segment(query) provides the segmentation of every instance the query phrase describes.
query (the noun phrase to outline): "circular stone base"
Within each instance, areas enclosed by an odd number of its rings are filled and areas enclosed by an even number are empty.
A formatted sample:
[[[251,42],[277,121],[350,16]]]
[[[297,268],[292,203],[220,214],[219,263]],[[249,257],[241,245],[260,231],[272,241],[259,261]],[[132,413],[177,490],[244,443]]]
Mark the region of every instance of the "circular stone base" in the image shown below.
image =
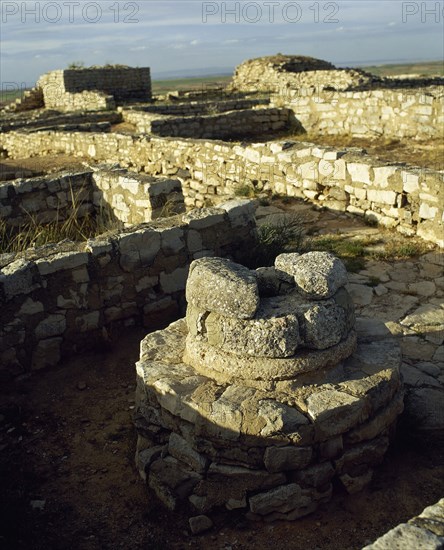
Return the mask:
[[[388,446],[390,431],[403,408],[403,392],[399,372],[400,348],[381,322],[358,320],[358,346],[353,355],[335,367],[317,373],[316,382],[301,384],[301,375],[279,381],[269,381],[266,389],[250,386],[245,380],[217,381],[183,362],[187,331],[185,320],[180,320],[163,330],[148,335],[142,342],[140,360],[137,364],[138,380],[135,421],[139,436],[136,456],[137,466],[148,484],[170,510],[182,503],[190,504],[197,512],[203,513],[221,505],[229,509],[243,509],[251,519],[295,519],[313,511],[319,503],[331,498],[332,478],[338,478],[349,492],[360,490],[371,480],[372,468],[381,461]]]

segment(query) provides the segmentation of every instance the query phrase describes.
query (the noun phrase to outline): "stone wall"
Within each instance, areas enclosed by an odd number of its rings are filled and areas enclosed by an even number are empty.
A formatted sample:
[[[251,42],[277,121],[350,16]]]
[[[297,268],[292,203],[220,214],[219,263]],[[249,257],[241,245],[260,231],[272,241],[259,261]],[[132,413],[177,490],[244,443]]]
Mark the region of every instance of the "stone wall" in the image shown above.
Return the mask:
[[[114,169],[105,166],[82,172],[57,176],[47,176],[9,181],[0,184],[0,219],[5,221],[7,226],[15,228],[34,222],[38,224],[44,224],[55,221],[62,222],[74,214],[77,219],[90,215],[94,216],[104,214],[106,209],[106,216],[127,225],[132,225],[147,222],[165,215],[171,215],[183,212],[185,208],[181,185],[178,179],[155,177],[129,172],[123,169]]]
[[[290,107],[306,131],[336,135],[347,134],[359,137],[381,137],[425,139],[432,138],[442,138],[444,121],[444,93],[442,87],[431,87],[420,89],[407,89],[395,90],[385,89],[358,91],[330,91],[319,88],[281,89],[273,98],[273,105]]]
[[[139,133],[146,133],[160,136],[187,137],[213,139],[219,139],[263,135],[270,132],[277,132],[290,129],[293,123],[291,109],[271,108],[264,108],[260,109],[245,109],[204,116],[169,116],[147,113],[135,110],[122,110],[123,119],[135,125]]]
[[[365,546],[364,550],[392,550],[395,548],[402,548],[406,550],[415,550],[421,548],[432,550],[438,550],[444,547],[444,499],[441,499],[435,504],[426,508],[417,516],[411,519],[406,523],[401,524],[387,532],[386,534],[379,538],[372,544]]]
[[[50,72],[42,76],[37,82],[37,86],[43,89],[45,107],[62,111],[79,110],[97,110],[115,107],[115,102],[140,101],[147,101],[151,99],[151,80],[149,68],[96,68],[59,70]]]
[[[24,179],[18,179],[0,184],[0,220],[4,221],[7,226],[15,228],[31,223],[42,224],[55,221],[64,222],[75,208],[76,212],[76,217],[81,218],[94,212],[95,208],[93,203],[91,175],[91,171],[86,171],[58,176],[46,176]]]
[[[92,183],[95,190],[93,194],[94,204],[98,206],[105,205],[111,209],[115,217],[127,226],[147,222],[158,218],[180,213],[185,209],[181,183],[177,178],[154,177],[143,174],[131,173],[123,169],[115,169],[111,170],[106,168],[95,171],[92,176]]]
[[[210,101],[206,100],[198,101],[192,101],[176,103],[169,103],[146,105],[138,105],[134,107],[125,108],[125,112],[131,110],[142,111],[148,113],[154,113],[166,115],[184,115],[182,116],[197,115],[212,114],[235,110],[247,109],[262,105],[268,105],[270,101],[269,98],[264,98],[248,99],[236,98],[234,99],[220,99],[216,101]],[[117,111],[122,111],[123,107],[119,107]]]
[[[331,64],[325,61],[309,57],[279,55],[248,60],[237,67],[229,89],[246,92],[260,91],[267,92],[282,92],[289,89],[296,89],[310,87],[327,87],[331,89],[342,90],[364,85],[370,85],[373,81],[378,79],[363,71],[350,69],[337,69]]]
[[[20,256],[8,255],[0,256],[2,268],[0,272],[0,372],[2,378],[57,364],[63,357],[116,337],[120,326],[144,325],[149,328],[160,328],[183,312],[185,283],[190,262],[194,259],[205,256],[229,256],[240,259],[253,244],[255,237],[254,211],[250,201],[233,202],[216,209],[204,209],[154,223],[133,228],[129,231],[95,238],[85,244],[63,243],[42,249],[31,250]]]
[[[51,152],[63,152],[81,157],[118,162],[123,166],[153,174],[173,175],[181,179],[186,205],[199,207],[210,202],[216,204],[231,197],[241,187],[249,186],[254,191],[268,191],[284,195],[305,198],[333,209],[357,214],[408,235],[416,235],[444,247],[443,222],[444,189],[442,172],[395,164],[391,165],[377,161],[360,150],[352,149],[336,150],[307,143],[281,142],[260,143],[251,145],[197,140],[185,140],[113,134],[98,134],[39,132],[31,135],[23,133],[10,133],[2,136],[0,144],[12,158]]]
[[[82,130],[88,127],[93,131],[104,131],[104,128],[109,128],[111,124],[116,124],[122,122],[122,118],[121,114],[113,111],[101,112],[82,112],[55,114],[42,111],[37,116],[29,117],[29,113],[26,115],[20,114],[8,117],[0,122],[0,132],[7,132],[20,129],[31,130],[63,130],[67,131]]]

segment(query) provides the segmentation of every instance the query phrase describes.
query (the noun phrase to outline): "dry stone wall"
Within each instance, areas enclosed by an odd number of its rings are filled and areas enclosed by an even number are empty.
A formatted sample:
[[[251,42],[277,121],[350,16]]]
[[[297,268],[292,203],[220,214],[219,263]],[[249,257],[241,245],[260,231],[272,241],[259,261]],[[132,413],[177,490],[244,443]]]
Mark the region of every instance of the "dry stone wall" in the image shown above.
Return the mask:
[[[166,115],[181,115],[185,116],[196,115],[212,114],[235,110],[239,110],[268,105],[270,101],[269,98],[238,98],[234,99],[220,99],[216,101],[208,101],[208,100],[173,103],[138,105],[134,107],[125,108],[126,112],[131,110],[142,111],[148,113],[154,113]],[[124,108],[119,107],[117,111],[123,111]]]
[[[105,165],[87,171],[56,176],[51,175],[42,177],[21,179],[0,183],[0,218],[10,227],[18,229],[22,226],[31,222],[41,224],[57,221],[62,222],[74,213],[77,219],[87,215],[107,217],[122,222],[125,226],[147,222],[162,216],[180,213],[185,209],[181,183],[178,179],[148,176],[144,174],[131,173],[124,169],[112,169]]]
[[[66,174],[57,177],[51,176],[21,179],[0,183],[0,220],[4,221],[7,226],[16,228],[32,222],[43,224],[55,221],[64,222],[70,215],[74,208],[78,219],[94,212],[95,208],[92,195],[91,171]]]
[[[292,125],[292,110],[283,108],[264,108],[260,109],[247,109],[232,111],[212,115],[196,116],[198,115],[180,117],[152,114],[134,110],[125,111],[121,112],[124,120],[135,125],[139,133],[145,133],[159,136],[188,137],[210,139],[219,139],[263,135],[270,132],[277,132],[290,129]]]
[[[42,76],[36,85],[43,90],[45,108],[56,109],[61,111],[82,110],[97,110],[115,108],[115,102],[140,101],[147,101],[151,99],[151,80],[149,68],[98,68],[58,70],[50,72]]]
[[[360,215],[407,235],[416,235],[444,247],[443,216],[444,195],[443,172],[395,164],[391,165],[377,161],[360,150],[350,149],[336,150],[307,143],[283,142],[259,143],[251,145],[198,140],[185,140],[121,135],[50,132],[38,132],[31,135],[11,132],[2,136],[0,144],[12,158],[54,152],[63,152],[81,157],[119,162],[122,166],[153,174],[175,176],[181,180],[186,205],[199,207],[209,203],[216,204],[231,197],[241,187],[250,186],[253,191],[265,191],[312,200],[333,209]]]
[[[20,256],[1,255],[0,286],[0,373],[2,378],[19,374],[30,369],[38,369],[57,364],[62,357],[115,337],[120,326],[142,324],[150,328],[158,328],[183,313],[183,297],[189,265],[192,260],[205,256],[228,256],[240,259],[255,243],[254,209],[250,201],[235,201],[214,209],[203,209],[147,225],[133,227],[130,231],[95,238],[84,244],[67,243],[31,250]]]
[[[291,108],[306,131],[335,135],[347,134],[359,137],[382,137],[426,139],[443,137],[444,117],[444,93],[442,87],[430,87],[421,89],[404,89],[396,90],[386,89],[355,91],[339,91],[311,88],[293,88],[281,89],[273,98],[272,103],[277,106],[285,106]]]

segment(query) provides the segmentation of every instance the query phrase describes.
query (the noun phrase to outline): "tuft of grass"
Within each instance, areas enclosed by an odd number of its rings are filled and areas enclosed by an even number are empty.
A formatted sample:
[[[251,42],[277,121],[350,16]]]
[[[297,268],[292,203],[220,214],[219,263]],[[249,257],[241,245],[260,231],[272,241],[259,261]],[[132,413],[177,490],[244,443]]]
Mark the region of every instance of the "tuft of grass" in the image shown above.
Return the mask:
[[[246,184],[242,184],[237,186],[234,190],[234,195],[238,197],[254,198],[255,194],[255,188],[251,186]]]
[[[60,213],[58,209],[53,222],[43,224],[39,222],[36,216],[26,211],[27,221],[17,228],[8,226],[5,220],[0,220],[0,254],[22,252],[31,247],[39,247],[64,240],[68,240],[76,242],[82,242],[108,231],[122,227],[121,223],[115,220],[111,211],[102,205],[97,213],[88,213],[80,218],[79,213],[80,209],[85,200],[78,198],[82,190],[75,194],[71,186],[70,190],[71,198],[71,208],[66,219],[60,221]]]
[[[373,253],[373,258],[379,260],[401,260],[419,256],[430,251],[430,243],[414,241],[410,242],[401,242],[394,240],[388,242],[383,251]]]
[[[366,247],[369,243],[364,239],[360,239],[346,240],[344,237],[332,235],[328,235],[317,238],[312,241],[312,249],[315,250],[328,251],[333,253],[343,261],[348,271],[353,272],[359,271],[365,268],[365,258],[367,254]]]

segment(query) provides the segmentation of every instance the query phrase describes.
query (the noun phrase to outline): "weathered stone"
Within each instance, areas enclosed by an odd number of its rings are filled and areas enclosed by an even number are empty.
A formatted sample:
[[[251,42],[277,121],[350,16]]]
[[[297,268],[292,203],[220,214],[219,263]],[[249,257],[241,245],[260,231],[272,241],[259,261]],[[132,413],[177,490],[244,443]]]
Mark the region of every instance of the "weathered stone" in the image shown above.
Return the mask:
[[[173,457],[185,463],[198,473],[204,472],[208,464],[208,460],[193,449],[189,443],[183,438],[177,434],[171,433],[169,440],[168,451]]]
[[[350,294],[355,305],[360,306],[366,306],[372,303],[373,295],[373,288],[366,285],[351,283],[347,285],[347,289]]]
[[[424,549],[431,550],[441,550],[443,545],[442,537],[439,537],[427,530],[405,523],[399,525],[378,539],[372,544],[366,546],[362,550],[391,550],[395,549],[410,550]]]
[[[298,288],[303,295],[313,299],[323,299],[331,297],[341,287],[347,285],[347,273],[344,265],[340,260],[330,253],[324,252],[310,252],[302,255],[290,254],[282,254],[276,258],[275,263],[276,268],[286,272],[293,276],[296,284]]]
[[[304,320],[301,329],[303,342],[307,347],[317,349],[325,349],[338,344],[347,332],[347,321],[346,314],[343,308],[333,305],[316,304],[308,309],[304,314]]]
[[[191,264],[186,289],[186,295],[187,301],[204,311],[212,311],[224,315],[242,319],[251,319],[255,314],[259,305],[259,297],[256,278],[252,272],[243,266],[222,258],[203,258],[195,261]]]
[[[203,337],[211,345],[225,350],[234,354],[276,358],[293,356],[300,340],[299,333],[299,324],[296,315],[283,313],[281,316],[277,310],[270,308],[266,302],[260,306],[254,319],[248,320],[242,320],[211,313],[197,313],[192,307],[188,308],[187,315],[188,325],[192,334]]]
[[[234,381],[239,378],[250,381],[257,380],[261,381],[282,380],[293,378],[297,375],[338,364],[342,360],[350,356],[356,348],[356,335],[353,331],[348,337],[337,344],[325,350],[302,350],[293,357],[283,358],[244,357],[222,351],[194,338],[187,337],[184,358],[185,362],[192,364],[196,370],[206,376],[225,382]]]
[[[286,513],[301,505],[302,494],[302,490],[300,486],[294,483],[291,483],[253,496],[249,498],[250,509],[252,513],[262,515],[262,516],[276,512]]]
[[[306,486],[319,488],[324,486],[330,482],[335,473],[335,470],[330,462],[322,462],[322,463],[314,465],[306,469],[292,473],[290,477],[292,481],[297,481],[302,487],[306,487]]]
[[[195,486],[201,478],[199,474],[186,469],[175,459],[170,456],[164,459],[160,458],[153,462],[151,466],[148,478],[149,486],[153,489],[160,500],[171,510],[175,509],[179,501],[184,499],[189,496]]]
[[[28,294],[36,287],[33,283],[32,264],[26,260],[18,259],[6,266],[0,270],[0,285],[3,285],[5,296],[7,300],[11,299],[20,294]]]
[[[232,227],[244,226],[246,224],[254,222],[254,203],[252,200],[242,199],[238,199],[236,200],[231,200],[219,205],[218,207],[226,212],[231,223]]]
[[[44,319],[36,326],[35,331],[35,335],[39,340],[52,337],[60,335],[64,333],[66,329],[66,317],[61,314],[53,314]]]
[[[312,455],[312,451],[311,447],[298,447],[294,446],[276,447],[273,446],[266,449],[264,457],[265,466],[269,472],[277,472],[304,468],[310,462]]]
[[[207,516],[203,515],[200,515],[189,518],[189,523],[190,529],[193,534],[199,534],[209,530],[213,527],[213,523],[211,519]]]
[[[364,406],[364,401],[345,393],[334,390],[325,390],[314,394],[309,397],[307,401],[308,411],[309,416],[315,423],[317,431],[323,439],[327,439],[336,435],[343,433],[354,425],[353,424],[358,423],[362,415]]]

